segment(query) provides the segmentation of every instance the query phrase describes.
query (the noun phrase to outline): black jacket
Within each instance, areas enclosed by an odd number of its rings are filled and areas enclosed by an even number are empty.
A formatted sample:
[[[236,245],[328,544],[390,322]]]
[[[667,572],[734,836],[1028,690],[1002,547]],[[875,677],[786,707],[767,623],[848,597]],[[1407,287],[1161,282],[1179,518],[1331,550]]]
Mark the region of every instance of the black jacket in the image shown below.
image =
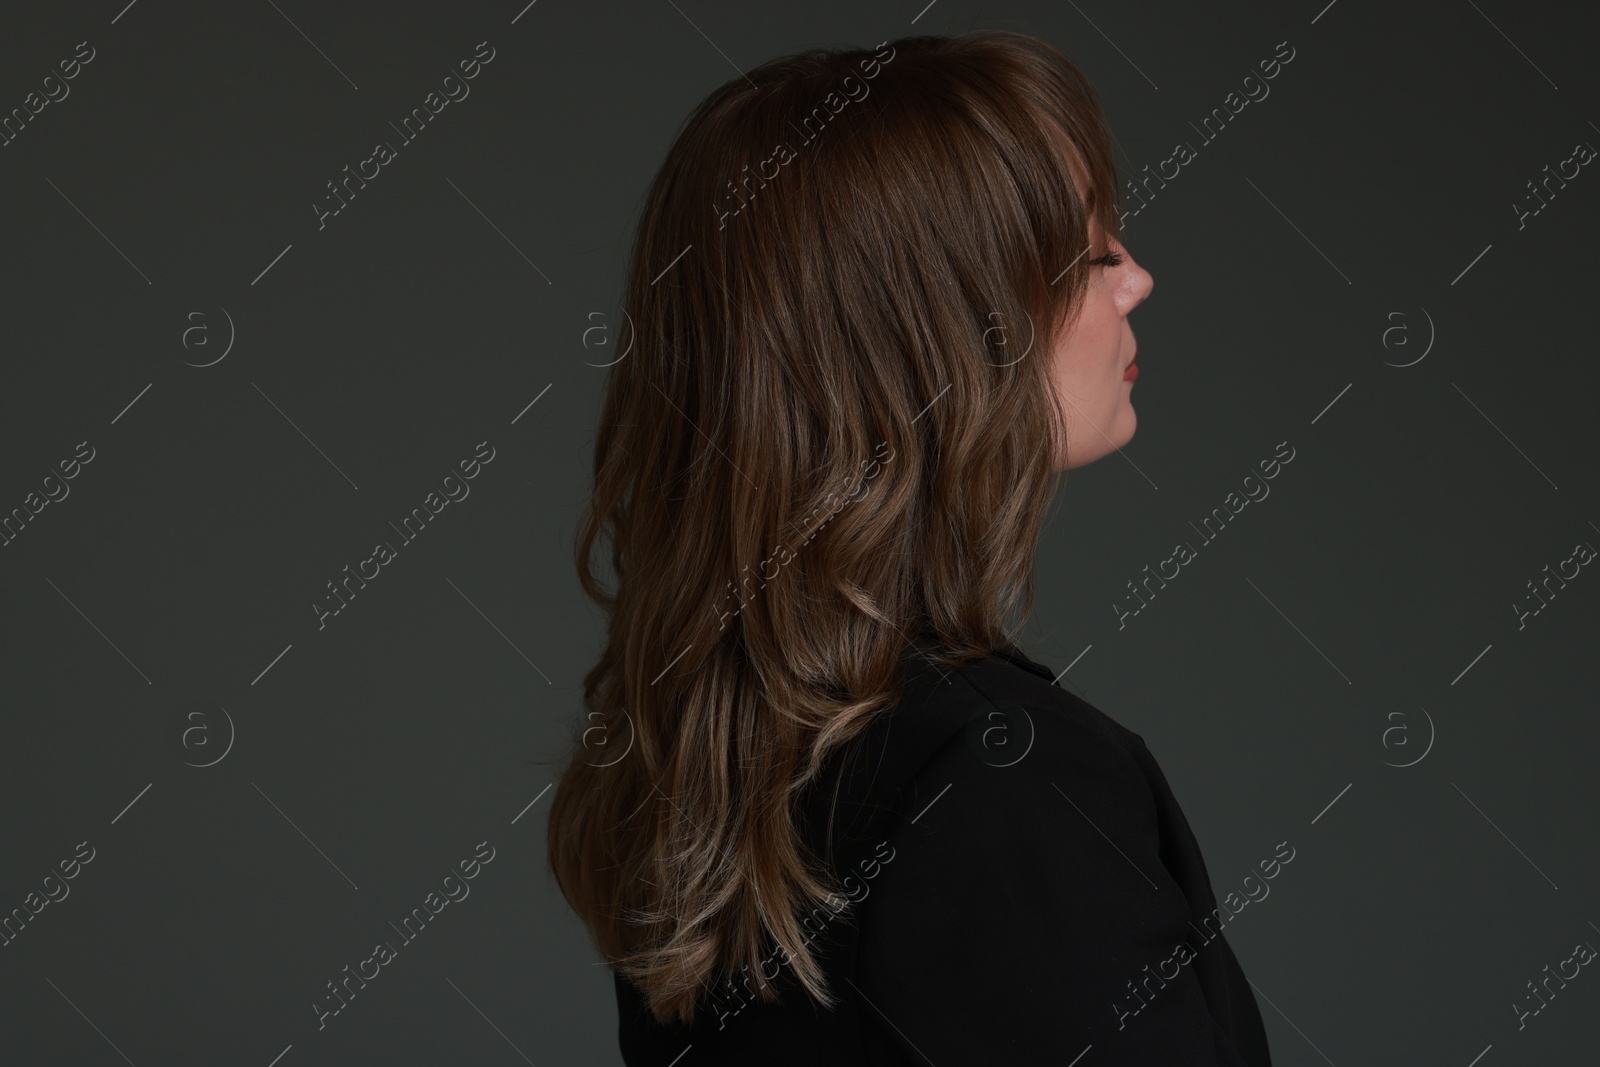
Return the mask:
[[[911,1065],[1075,1064],[1079,1067],[1269,1067],[1267,1039],[1252,991],[1221,931],[1231,912],[1218,908],[1197,843],[1163,775],[1141,738],[1053,682],[1054,673],[1012,647],[955,671],[936,669],[913,643],[899,703],[837,754],[806,799],[807,838],[841,877],[852,905],[839,914],[816,912],[814,940],[839,1006],[828,1011],[809,999],[776,953],[762,969],[785,993],[775,1006],[727,984],[705,999],[692,1027],[660,1027],[648,1015],[634,986],[615,974],[621,1051],[628,1067]]]

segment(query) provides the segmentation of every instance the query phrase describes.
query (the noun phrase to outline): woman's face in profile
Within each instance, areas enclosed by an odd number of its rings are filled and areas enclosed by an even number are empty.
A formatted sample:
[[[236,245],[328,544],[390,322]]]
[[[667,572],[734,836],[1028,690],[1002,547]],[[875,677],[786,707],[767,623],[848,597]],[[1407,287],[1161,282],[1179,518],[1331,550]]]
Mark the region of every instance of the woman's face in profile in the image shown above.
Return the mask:
[[[1095,258],[1111,251],[1121,257],[1115,266],[1094,265],[1083,306],[1072,332],[1058,339],[1050,353],[1053,383],[1069,428],[1064,455],[1058,446],[1055,464],[1056,471],[1083,466],[1129,443],[1135,431],[1137,418],[1131,402],[1136,341],[1126,316],[1151,293],[1153,279],[1118,241],[1106,238],[1098,223],[1091,221],[1091,249],[1087,254]],[[1066,153],[1078,188],[1088,191],[1091,182],[1073,150]]]

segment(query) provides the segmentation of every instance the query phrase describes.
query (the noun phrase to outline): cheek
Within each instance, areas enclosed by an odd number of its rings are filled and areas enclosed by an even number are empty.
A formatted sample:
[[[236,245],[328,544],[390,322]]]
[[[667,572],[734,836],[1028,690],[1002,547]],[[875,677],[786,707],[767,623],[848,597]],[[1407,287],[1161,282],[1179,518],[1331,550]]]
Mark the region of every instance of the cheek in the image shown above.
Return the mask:
[[[1072,379],[1084,384],[1098,383],[1121,374],[1119,351],[1121,346],[1123,322],[1110,299],[1097,299],[1086,306],[1063,356],[1062,370]]]
[[[1058,344],[1053,353],[1053,375],[1059,387],[1065,387],[1072,396],[1085,399],[1099,395],[1107,388],[1108,381],[1119,379],[1123,370],[1119,353],[1122,341],[1123,320],[1109,294],[1099,287],[1092,289],[1070,336]]]
[[[1085,323],[1091,330],[1090,337],[1086,339],[1095,359],[1099,365],[1096,369],[1100,371],[1116,370],[1120,373],[1118,354],[1121,345],[1124,320],[1118,312],[1114,301],[1109,296],[1096,300],[1091,310],[1093,315]]]

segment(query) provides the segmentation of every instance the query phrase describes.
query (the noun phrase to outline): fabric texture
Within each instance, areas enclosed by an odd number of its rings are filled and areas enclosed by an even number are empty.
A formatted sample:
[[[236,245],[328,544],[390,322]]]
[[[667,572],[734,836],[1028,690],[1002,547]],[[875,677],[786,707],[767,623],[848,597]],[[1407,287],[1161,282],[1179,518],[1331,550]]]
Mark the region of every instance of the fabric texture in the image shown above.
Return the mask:
[[[1267,1038],[1251,987],[1220,929],[1222,920],[1197,842],[1162,772],[1141,738],[1053,681],[1054,672],[1012,647],[953,671],[930,663],[921,637],[907,647],[900,701],[837,754],[805,798],[805,837],[840,877],[851,904],[838,914],[819,910],[812,942],[839,1003],[827,1010],[808,998],[775,951],[761,970],[784,991],[778,1004],[759,1002],[741,985],[725,984],[706,996],[692,1026],[661,1026],[649,1017],[633,984],[615,974],[621,1052],[628,1067],[694,1067],[729,1064],[977,1067],[981,1064],[1075,1064],[1081,1067],[1271,1067]]]

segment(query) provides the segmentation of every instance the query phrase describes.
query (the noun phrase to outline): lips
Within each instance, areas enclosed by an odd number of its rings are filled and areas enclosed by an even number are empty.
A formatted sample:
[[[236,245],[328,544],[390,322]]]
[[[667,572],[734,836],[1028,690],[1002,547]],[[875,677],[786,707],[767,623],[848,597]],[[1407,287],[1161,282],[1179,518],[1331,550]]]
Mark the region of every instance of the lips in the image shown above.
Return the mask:
[[[1133,382],[1139,377],[1139,369],[1136,363],[1130,363],[1125,370],[1123,377],[1125,381]]]

